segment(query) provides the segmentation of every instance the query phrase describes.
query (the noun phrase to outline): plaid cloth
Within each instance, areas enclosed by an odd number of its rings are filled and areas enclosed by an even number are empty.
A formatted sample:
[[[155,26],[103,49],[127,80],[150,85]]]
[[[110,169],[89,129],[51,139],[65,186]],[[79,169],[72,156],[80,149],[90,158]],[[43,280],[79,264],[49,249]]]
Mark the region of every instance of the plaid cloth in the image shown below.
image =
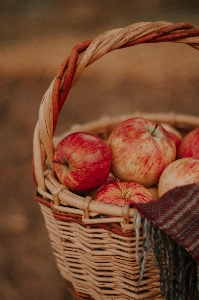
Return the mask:
[[[174,188],[163,195],[160,199],[155,202],[145,203],[134,203],[134,207],[144,216],[159,228],[180,245],[199,263],[199,184],[190,184],[183,186]]]

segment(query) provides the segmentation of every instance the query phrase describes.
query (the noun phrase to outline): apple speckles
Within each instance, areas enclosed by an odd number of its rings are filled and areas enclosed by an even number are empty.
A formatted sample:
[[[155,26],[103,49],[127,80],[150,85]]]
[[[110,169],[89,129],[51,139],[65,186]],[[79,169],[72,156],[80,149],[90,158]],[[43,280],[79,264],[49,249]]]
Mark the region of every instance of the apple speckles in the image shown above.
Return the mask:
[[[199,159],[199,128],[194,128],[196,129],[191,130],[182,140],[179,146],[178,152],[177,154],[177,158],[193,157],[194,158]]]
[[[190,157],[188,158],[184,158],[178,159],[173,162],[166,167],[162,173],[160,177],[158,188],[159,197],[160,196],[161,196],[166,192],[175,187],[178,186],[199,182],[199,160]]]

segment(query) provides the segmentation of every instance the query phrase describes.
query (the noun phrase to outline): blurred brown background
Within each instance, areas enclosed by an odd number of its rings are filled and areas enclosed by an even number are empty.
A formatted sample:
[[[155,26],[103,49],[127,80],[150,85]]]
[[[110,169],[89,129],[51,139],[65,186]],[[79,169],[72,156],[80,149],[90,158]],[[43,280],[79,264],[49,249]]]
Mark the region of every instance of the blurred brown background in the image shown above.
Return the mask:
[[[1,150],[0,161],[1,174],[0,247],[0,300],[7,300],[36,299],[71,300],[66,286],[57,269],[41,213],[38,205],[34,199],[34,186],[31,175],[32,139],[34,129],[37,119],[39,105],[43,95],[50,84],[63,60],[67,57],[71,48],[81,41],[94,37],[107,30],[120,27],[124,27],[139,21],[154,21],[187,22],[199,28],[199,1],[122,0],[98,1],[47,0],[23,1],[10,0],[4,1],[0,0],[0,82],[1,96],[0,100],[1,118]],[[128,113],[138,110],[165,112],[171,111],[195,115],[199,115],[198,97],[199,93],[199,52],[185,45],[167,43],[156,45],[142,45],[129,49],[117,51],[108,55],[86,70],[71,92],[60,117],[57,133],[67,130],[69,125],[91,121],[105,115],[117,115],[121,113]]]

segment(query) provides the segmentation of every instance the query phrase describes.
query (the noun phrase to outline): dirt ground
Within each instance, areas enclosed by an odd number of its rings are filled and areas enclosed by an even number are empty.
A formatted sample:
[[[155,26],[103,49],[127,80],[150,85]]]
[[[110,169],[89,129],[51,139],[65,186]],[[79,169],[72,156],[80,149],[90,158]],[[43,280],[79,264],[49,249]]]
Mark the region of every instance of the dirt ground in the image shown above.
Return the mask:
[[[67,57],[71,48],[78,43],[95,36],[107,30],[126,26],[139,21],[154,21],[187,22],[199,28],[199,1],[190,1],[126,0],[94,1],[88,0],[66,1],[56,0],[19,1],[9,0],[0,2],[0,87],[1,91],[0,106],[1,116],[0,120],[1,148],[0,161],[1,175],[0,179],[1,197],[0,222],[0,300],[68,300],[72,299],[65,284],[58,271],[55,263],[43,218],[38,205],[34,199],[35,189],[31,175],[32,141],[34,128],[37,120],[39,105],[44,93],[50,84],[63,60]],[[198,94],[199,68],[199,52],[185,45],[167,43],[156,45],[141,45],[134,48],[117,51],[108,55],[92,66],[84,73],[72,90],[60,116],[57,133],[61,133],[73,124],[87,122],[108,115],[126,114],[138,110],[158,112],[166,112],[171,111],[199,116]]]

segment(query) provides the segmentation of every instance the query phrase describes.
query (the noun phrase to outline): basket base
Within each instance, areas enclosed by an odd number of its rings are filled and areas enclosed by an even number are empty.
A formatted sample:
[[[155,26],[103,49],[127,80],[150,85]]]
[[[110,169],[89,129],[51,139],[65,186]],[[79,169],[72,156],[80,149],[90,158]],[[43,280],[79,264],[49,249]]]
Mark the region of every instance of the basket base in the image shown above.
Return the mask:
[[[77,293],[75,295],[76,299],[75,297],[74,300],[96,300],[96,299],[87,294]],[[156,297],[154,299],[154,297],[147,299],[150,300],[164,300],[165,298],[160,297],[162,296],[158,296]],[[73,297],[73,294],[72,295]]]

